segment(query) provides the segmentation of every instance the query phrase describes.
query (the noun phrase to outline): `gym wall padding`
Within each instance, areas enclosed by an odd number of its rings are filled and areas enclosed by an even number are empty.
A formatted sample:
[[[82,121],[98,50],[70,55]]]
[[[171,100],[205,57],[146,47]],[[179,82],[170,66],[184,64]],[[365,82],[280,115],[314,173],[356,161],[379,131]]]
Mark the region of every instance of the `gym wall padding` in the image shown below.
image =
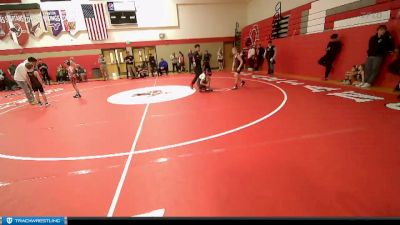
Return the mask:
[[[289,25],[289,37],[278,39],[273,41],[278,49],[276,69],[276,73],[295,75],[318,78],[322,78],[324,73],[324,68],[318,65],[317,61],[325,52],[326,47],[332,33],[338,33],[343,44],[343,48],[335,63],[330,79],[337,80],[343,79],[344,73],[350,69],[352,65],[363,63],[366,61],[369,38],[374,35],[379,24],[349,28],[336,31],[331,30],[314,34],[298,35],[298,27]],[[358,9],[329,16],[327,22],[334,21],[336,17],[341,19],[348,18],[342,15],[353,17],[365,13],[365,9],[369,12],[374,12],[382,10],[392,9],[392,15],[396,15],[400,7],[400,0],[388,1],[377,1],[376,5]],[[392,88],[398,83],[398,78],[387,71],[387,64],[392,60],[393,56],[388,56],[381,72],[374,85],[388,88]],[[260,42],[263,46],[267,46],[267,36],[271,31],[272,18],[267,19],[256,23],[259,27],[260,31]],[[393,17],[386,23],[394,39],[397,46],[400,44],[400,20]],[[290,14],[293,18],[298,18],[301,22],[301,15],[303,11],[310,7],[310,4],[285,12],[284,15]],[[243,42],[254,24],[252,24],[242,29]],[[267,66],[265,63],[262,68],[263,72],[267,70]],[[291,23],[298,24],[292,21]]]

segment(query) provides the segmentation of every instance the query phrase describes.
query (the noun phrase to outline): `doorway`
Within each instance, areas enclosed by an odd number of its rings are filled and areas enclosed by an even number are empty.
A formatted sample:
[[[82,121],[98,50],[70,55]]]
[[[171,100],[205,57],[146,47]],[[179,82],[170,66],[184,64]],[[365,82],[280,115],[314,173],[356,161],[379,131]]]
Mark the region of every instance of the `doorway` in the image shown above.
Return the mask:
[[[117,79],[121,77],[121,75],[126,75],[127,69],[126,71],[125,57],[127,56],[126,49],[108,49],[106,50],[102,50],[102,53],[106,61],[107,65],[107,70],[109,75],[111,79]]]
[[[149,46],[151,47],[147,47],[133,48],[133,55],[135,60],[135,64],[136,66],[143,65],[148,65],[148,63],[149,55],[152,54],[155,58],[157,61],[156,48],[153,46]]]

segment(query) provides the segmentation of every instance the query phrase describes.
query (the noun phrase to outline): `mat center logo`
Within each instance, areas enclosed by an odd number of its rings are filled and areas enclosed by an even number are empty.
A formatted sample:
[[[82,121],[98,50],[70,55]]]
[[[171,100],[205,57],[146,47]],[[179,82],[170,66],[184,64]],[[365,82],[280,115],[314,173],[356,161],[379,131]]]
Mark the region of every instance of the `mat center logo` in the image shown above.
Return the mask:
[[[173,86],[162,86],[148,87],[137,89],[130,90],[121,92],[113,95],[108,98],[107,101],[112,104],[125,105],[131,105],[150,104],[171,101],[187,97],[195,93],[196,91],[187,86],[179,86],[175,85]]]
[[[141,93],[138,93],[131,96],[133,97],[148,96],[155,96],[163,94],[169,94],[166,92],[161,91],[163,90],[155,90],[153,91],[149,91]]]

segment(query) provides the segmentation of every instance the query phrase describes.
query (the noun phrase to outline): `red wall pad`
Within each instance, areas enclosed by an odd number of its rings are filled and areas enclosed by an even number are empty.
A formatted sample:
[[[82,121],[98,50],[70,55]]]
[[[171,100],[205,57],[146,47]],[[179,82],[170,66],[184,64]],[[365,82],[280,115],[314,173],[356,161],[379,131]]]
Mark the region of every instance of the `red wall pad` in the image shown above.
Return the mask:
[[[334,65],[330,78],[337,80],[343,79],[345,72],[350,69],[352,65],[363,63],[366,61],[369,38],[376,33],[376,29],[379,24],[364,26],[307,35],[294,35],[295,28],[289,28],[290,37],[274,40],[274,43],[278,49],[276,69],[276,73],[282,73],[298,75],[309,77],[323,77],[324,72],[324,68],[318,65],[317,61],[324,53],[326,46],[330,39],[330,35],[335,32],[339,34],[343,43],[343,47],[342,51]],[[378,2],[377,5],[364,8],[327,17],[328,28],[335,20],[349,18],[361,15],[366,12],[372,13],[390,9],[392,14],[396,14],[400,8],[400,0],[386,1]],[[380,74],[374,85],[377,86],[392,88],[397,84],[399,78],[387,72],[387,65],[392,60],[392,56],[388,56]],[[267,46],[267,37],[271,32],[272,18],[255,23],[259,25],[261,44]],[[386,24],[392,34],[397,46],[400,44],[400,20],[391,14],[391,20]],[[242,29],[243,39],[247,37],[249,31],[254,24],[252,24]],[[302,11],[297,8],[285,13],[285,15],[295,11]],[[261,70],[267,70],[265,62]],[[296,18],[293,12],[293,18]]]

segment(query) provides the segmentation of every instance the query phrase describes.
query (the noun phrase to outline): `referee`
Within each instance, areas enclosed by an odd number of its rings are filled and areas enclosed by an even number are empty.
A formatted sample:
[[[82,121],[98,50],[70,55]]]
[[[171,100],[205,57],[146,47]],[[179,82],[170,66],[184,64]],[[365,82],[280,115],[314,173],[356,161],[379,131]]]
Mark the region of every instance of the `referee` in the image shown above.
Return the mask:
[[[193,62],[189,62],[192,63],[193,63],[194,68],[195,76],[191,83],[191,88],[193,89],[194,84],[195,84],[199,77],[202,73],[202,65],[201,63],[202,59],[202,55],[200,53],[200,46],[201,45],[197,44],[193,47],[195,47],[195,51],[193,55]]]

